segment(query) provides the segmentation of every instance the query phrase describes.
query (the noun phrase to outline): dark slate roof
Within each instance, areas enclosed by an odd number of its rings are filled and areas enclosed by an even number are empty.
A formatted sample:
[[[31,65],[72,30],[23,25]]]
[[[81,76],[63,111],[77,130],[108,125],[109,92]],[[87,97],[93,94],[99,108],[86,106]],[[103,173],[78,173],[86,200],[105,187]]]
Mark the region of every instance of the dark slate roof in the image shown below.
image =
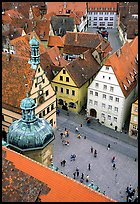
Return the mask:
[[[66,64],[66,69],[69,74],[75,83],[76,83],[77,87],[81,87],[83,85],[93,76],[95,76],[100,69],[101,68],[100,64],[96,61],[92,55],[92,54],[91,50],[87,50],[87,51],[83,53],[84,57],[84,59],[81,59],[81,57],[79,57],[67,65]]]
[[[74,19],[70,17],[56,16],[52,16],[51,19],[51,24],[55,35],[64,36],[66,33],[66,31],[72,31],[73,33],[74,29]]]
[[[2,202],[33,202],[37,201],[40,195],[43,194],[48,194],[48,193],[50,190],[45,183],[42,182],[30,175],[19,169],[9,160],[7,160],[6,155],[6,151],[3,150],[2,153]]]

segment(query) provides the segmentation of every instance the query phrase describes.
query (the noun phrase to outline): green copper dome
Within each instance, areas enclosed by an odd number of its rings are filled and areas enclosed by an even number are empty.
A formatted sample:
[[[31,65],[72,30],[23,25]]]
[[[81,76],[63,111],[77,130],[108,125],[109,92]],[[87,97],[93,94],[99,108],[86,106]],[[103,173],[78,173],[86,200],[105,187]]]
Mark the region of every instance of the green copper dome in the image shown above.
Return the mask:
[[[30,43],[29,41],[30,46],[39,46],[39,42],[34,35],[33,37],[30,41]]]
[[[52,126],[46,120],[42,118],[38,118],[35,114],[35,107],[36,107],[35,103],[33,99],[26,97],[28,98],[23,99],[21,102],[20,106],[22,110],[22,118],[12,123],[8,130],[7,138],[7,142],[8,146],[12,147],[19,150],[24,151],[31,149],[35,149],[43,148],[49,144],[50,142],[54,140],[54,134]]]
[[[20,108],[24,110],[34,109],[36,106],[35,101],[31,98],[27,98],[29,97],[26,98],[21,101]]]

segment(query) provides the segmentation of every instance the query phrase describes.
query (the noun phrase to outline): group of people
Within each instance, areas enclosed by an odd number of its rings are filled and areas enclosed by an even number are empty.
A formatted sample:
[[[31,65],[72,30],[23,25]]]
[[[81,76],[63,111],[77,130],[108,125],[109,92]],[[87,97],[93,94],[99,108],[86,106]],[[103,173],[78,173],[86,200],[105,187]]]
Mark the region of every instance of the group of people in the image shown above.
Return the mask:
[[[97,150],[95,148],[94,153],[94,157],[97,157]],[[93,152],[93,147],[91,145],[91,149],[90,150],[92,154]]]
[[[127,195],[127,202],[132,202],[133,201],[134,202],[138,202],[138,197],[135,198],[134,201],[133,200],[135,193],[135,189],[132,188],[131,184],[127,187],[126,191]]]

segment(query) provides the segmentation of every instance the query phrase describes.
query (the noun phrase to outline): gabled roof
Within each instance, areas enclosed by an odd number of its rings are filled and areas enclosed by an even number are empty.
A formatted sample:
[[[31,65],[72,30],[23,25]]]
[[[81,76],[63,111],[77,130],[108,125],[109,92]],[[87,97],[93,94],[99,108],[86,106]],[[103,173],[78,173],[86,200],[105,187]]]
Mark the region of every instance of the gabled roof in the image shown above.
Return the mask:
[[[103,12],[116,12],[117,10],[117,2],[90,2],[86,3],[88,4],[88,12],[94,12],[92,11],[96,12],[100,12],[98,11]],[[108,8],[107,10],[105,9]],[[112,9],[113,7],[113,11]]]
[[[37,32],[31,32],[23,36],[17,38],[10,41],[10,44],[14,46],[15,51],[17,55],[26,57],[30,58],[31,52],[31,51],[29,43],[30,39],[32,39],[32,38],[34,34],[36,38],[39,42],[39,49],[40,55],[45,52],[47,51],[43,44],[40,40],[37,34],[35,33]]]
[[[55,47],[48,49],[47,52],[51,60],[54,65],[63,67],[64,66],[69,63],[68,62],[68,61],[65,60],[61,54],[58,47],[55,46]]]
[[[86,83],[92,76],[96,75],[99,70],[101,67],[99,63],[95,60],[91,53],[91,50],[88,50],[82,54],[81,57],[79,57],[74,60],[70,63],[65,66],[67,67],[65,67],[70,76],[77,86],[78,87],[80,87]]]
[[[45,41],[49,39],[50,24],[50,20],[42,19],[41,20],[37,20],[31,21],[33,20],[27,21],[28,26],[26,26],[28,27],[24,29],[26,33],[32,32],[32,30],[34,30],[42,42],[44,39]]]
[[[137,84],[138,70],[138,65],[136,62],[136,51],[135,53],[131,50],[133,50],[133,46],[137,47],[138,45],[136,39],[132,47],[132,43],[131,45],[127,42],[117,51],[114,53],[106,60],[105,65],[107,66],[111,66],[114,72],[120,86],[125,97],[127,97],[136,85]]]
[[[64,37],[64,47],[63,51],[64,53],[73,54],[80,54],[88,49],[90,49],[94,50],[100,45],[103,40],[103,39],[99,34],[95,33],[79,32],[66,32],[66,35]]]
[[[18,191],[21,196],[22,201],[32,201],[36,198],[42,202],[116,202],[116,201],[96,191],[95,191],[81,183],[74,180],[60,173],[50,169],[47,167],[27,157],[5,147],[2,147],[3,153],[3,179],[2,185],[3,184],[2,192],[3,190],[3,196],[7,195],[7,197],[5,196],[5,200],[9,201],[9,198],[11,202],[13,197],[14,202],[19,199],[19,195],[16,192],[18,186],[20,186]],[[35,188],[32,192],[31,190],[31,189]],[[17,175],[21,175],[18,178]],[[29,185],[26,185],[26,181],[27,183]],[[29,187],[31,188],[29,192]]]
[[[57,35],[53,36],[49,36],[48,47],[54,47],[55,46],[60,47],[64,47],[64,43],[62,38],[59,36],[55,36]]]

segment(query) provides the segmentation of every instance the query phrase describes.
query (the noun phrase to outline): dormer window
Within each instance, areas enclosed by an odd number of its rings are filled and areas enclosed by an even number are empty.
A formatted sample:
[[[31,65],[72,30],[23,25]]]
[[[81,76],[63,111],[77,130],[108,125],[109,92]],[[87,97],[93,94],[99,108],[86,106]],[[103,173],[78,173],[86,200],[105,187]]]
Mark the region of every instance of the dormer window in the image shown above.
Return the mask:
[[[133,68],[134,74],[137,74],[136,70]]]
[[[127,89],[127,87],[124,83],[123,85],[125,89],[126,91]]]

